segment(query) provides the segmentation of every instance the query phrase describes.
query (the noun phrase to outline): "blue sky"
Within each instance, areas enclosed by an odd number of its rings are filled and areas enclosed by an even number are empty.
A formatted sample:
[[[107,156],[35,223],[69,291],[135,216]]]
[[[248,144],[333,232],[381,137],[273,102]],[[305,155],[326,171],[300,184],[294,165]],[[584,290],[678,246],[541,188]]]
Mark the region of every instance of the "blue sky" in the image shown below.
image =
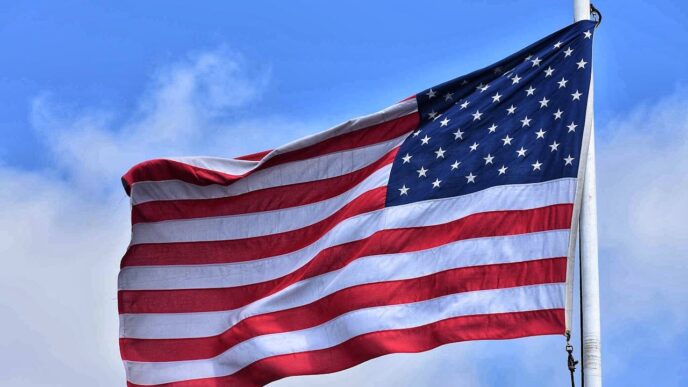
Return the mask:
[[[118,261],[128,241],[127,201],[117,179],[131,165],[148,157],[197,154],[231,156],[269,148],[355,116],[370,113],[425,88],[489,64],[571,22],[571,1],[451,1],[425,3],[404,1],[384,2],[172,2],[11,2],[0,11],[0,36],[3,53],[0,63],[0,197],[5,209],[0,215],[0,256],[6,269],[0,275],[0,330],[16,334],[0,343],[0,385],[123,386],[123,372],[117,353],[116,280]],[[674,200],[688,193],[688,71],[688,2],[678,1],[598,1],[605,20],[595,36],[595,111],[598,135],[604,359],[606,385],[688,385],[688,337],[687,230],[680,214],[688,213],[688,205]],[[499,342],[453,344],[422,355],[393,355],[342,373],[280,382],[282,386],[315,385],[430,385],[461,380],[465,386],[518,385],[566,385],[565,356],[560,336]]]

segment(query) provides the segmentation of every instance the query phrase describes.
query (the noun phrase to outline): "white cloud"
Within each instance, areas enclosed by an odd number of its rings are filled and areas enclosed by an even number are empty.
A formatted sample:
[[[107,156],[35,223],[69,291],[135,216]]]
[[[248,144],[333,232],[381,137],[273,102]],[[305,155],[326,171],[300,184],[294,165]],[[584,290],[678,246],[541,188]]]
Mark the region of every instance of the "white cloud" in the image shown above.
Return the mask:
[[[224,139],[231,133],[237,136],[245,123],[233,117],[238,108],[257,99],[264,91],[269,79],[269,69],[256,70],[237,55],[225,48],[197,53],[181,61],[160,69],[152,77],[150,87],[143,93],[134,112],[118,112],[91,107],[81,108],[58,104],[53,94],[45,93],[32,101],[31,121],[53,155],[58,168],[83,188],[93,184],[93,180],[110,181],[138,161],[161,156],[193,153],[222,143],[218,138]],[[229,156],[240,154],[245,147],[241,142],[224,143],[222,154]]]
[[[124,377],[117,346],[116,273],[129,236],[127,200],[119,184],[119,176],[134,163],[153,157],[202,153],[231,156],[277,145],[322,128],[313,123],[305,125],[282,117],[241,118],[239,111],[249,109],[245,104],[258,101],[269,82],[269,68],[256,70],[226,48],[194,54],[155,73],[133,112],[122,112],[94,107],[76,107],[58,103],[57,96],[46,93],[33,100],[31,120],[55,163],[41,171],[27,171],[0,165],[0,199],[5,206],[0,215],[0,254],[3,260],[0,283],[0,332],[12,332],[0,341],[0,386],[122,386]],[[669,337],[686,325],[688,296],[684,283],[688,273],[685,261],[688,243],[682,216],[688,213],[688,167],[686,156],[688,152],[688,93],[683,90],[653,105],[642,106],[599,129],[599,180],[603,281],[604,321],[610,340],[618,340],[626,322],[640,326],[651,324],[669,328]],[[288,379],[275,384],[284,386],[411,385],[460,384],[474,386],[508,380],[510,385],[565,385],[564,356],[560,337],[498,342],[476,342],[451,345],[423,354],[403,354],[381,358],[338,374]],[[624,353],[613,349],[607,364],[622,370]],[[639,350],[648,343],[642,340],[632,344]]]
[[[688,321],[688,289],[685,285],[685,279],[688,275],[688,263],[685,258],[688,251],[688,227],[684,221],[688,210],[688,164],[688,112],[685,108],[688,102],[688,91],[680,89],[674,94],[651,105],[640,106],[631,113],[610,122],[605,128],[606,137],[599,147],[600,238],[605,253],[602,257],[608,283],[609,296],[621,302],[609,305],[615,312],[622,313],[624,318],[648,318],[658,309],[664,306],[682,325]]]
[[[684,221],[688,212],[688,135],[688,89],[678,88],[673,94],[650,104],[644,104],[613,120],[600,131],[602,139],[598,148],[598,178],[603,315],[603,348],[606,359],[605,373],[612,378],[634,371],[638,366],[627,359],[670,354],[674,351],[688,321],[688,288],[686,281],[688,274],[688,227]],[[668,368],[661,373],[665,379],[663,385],[681,385]]]
[[[232,125],[227,118],[240,107],[257,99],[266,88],[269,70],[251,70],[241,58],[224,48],[191,55],[186,59],[161,69],[152,77],[150,86],[142,96],[134,112],[120,112],[90,107],[76,107],[58,103],[54,95],[46,92],[32,101],[31,122],[54,163],[42,170],[23,170],[0,164],[0,202],[4,203],[0,216],[0,255],[4,261],[0,275],[0,330],[4,333],[0,345],[0,386],[124,386],[124,371],[119,359],[116,279],[120,258],[127,246],[129,236],[128,203],[118,179],[130,166],[145,159],[170,154],[187,154],[209,148],[227,155],[241,154],[244,146],[241,142],[227,140],[256,122],[239,121]],[[287,122],[287,128],[296,128],[295,124]],[[263,140],[262,146],[272,145]]]
[[[0,201],[4,204],[0,216],[0,254],[3,260],[3,268],[0,272],[0,330],[4,333],[0,344],[0,360],[3,365],[0,380],[0,385],[13,386],[105,385],[107,380],[121,380],[121,371],[111,366],[117,361],[118,353],[115,343],[117,320],[113,313],[116,309],[116,281],[112,274],[118,270],[117,256],[122,253],[127,241],[126,207],[107,197],[90,200],[72,189],[69,184],[47,173],[28,173],[0,167]]]

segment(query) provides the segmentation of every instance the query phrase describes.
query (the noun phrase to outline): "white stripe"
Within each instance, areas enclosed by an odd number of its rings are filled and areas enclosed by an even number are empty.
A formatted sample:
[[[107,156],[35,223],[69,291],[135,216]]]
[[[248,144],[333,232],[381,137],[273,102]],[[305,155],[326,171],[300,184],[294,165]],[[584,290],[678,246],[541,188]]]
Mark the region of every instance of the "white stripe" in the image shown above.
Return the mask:
[[[576,184],[576,178],[565,178],[547,182],[519,185],[508,185],[491,187],[481,191],[461,196],[412,203],[370,212],[347,219],[341,222],[315,242],[299,250],[290,253],[252,261],[214,265],[161,266],[143,267],[126,267],[120,273],[120,289],[134,289],[165,288],[183,285],[175,283],[185,277],[194,282],[194,277],[210,280],[207,276],[213,273],[224,278],[223,286],[238,286],[265,281],[281,277],[299,268],[309,261],[319,252],[329,247],[363,239],[381,230],[400,228],[429,226],[446,223],[479,212],[529,209],[564,203],[572,203]],[[161,282],[148,282],[152,276],[144,270],[154,270]],[[243,273],[236,276],[232,273]]]
[[[390,151],[402,144],[407,134],[394,139],[372,145],[332,153],[308,159],[286,163],[260,170],[240,179],[228,186],[222,185],[216,185],[200,186],[178,180],[174,180],[139,182],[133,185],[131,195],[133,205],[139,204],[151,201],[166,200],[206,199],[234,196],[257,190],[330,178],[339,176],[359,170],[374,163]]]
[[[189,157],[167,158],[197,167],[234,175],[242,175],[249,172],[277,155],[286,153],[314,145],[333,137],[363,129],[402,117],[417,111],[416,98],[398,103],[378,112],[363,117],[355,118],[329,129],[294,141],[273,150],[259,161],[254,161],[209,157]]]
[[[200,360],[152,363],[125,361],[128,381],[145,385],[158,384],[191,379],[216,377],[230,375],[254,362],[267,357],[330,348],[357,336],[372,332],[396,329],[406,329],[421,326],[445,319],[462,316],[564,308],[564,284],[547,284],[541,285],[471,292],[454,294],[416,303],[376,307],[357,310],[340,316],[321,325],[303,330],[259,336],[236,345],[215,358]]]
[[[155,339],[163,338],[205,337],[219,334],[249,317],[307,305],[340,290],[359,285],[420,277],[451,269],[481,265],[520,262],[546,258],[565,257],[567,252],[569,230],[552,231],[501,237],[482,238],[458,241],[430,249],[413,252],[370,256],[358,259],[341,269],[294,283],[281,291],[258,300],[244,307],[221,312],[152,314],[127,314],[119,316],[122,337]]]
[[[240,239],[279,233],[299,229],[313,224],[325,219],[344,207],[357,197],[373,189],[386,186],[392,165],[390,164],[373,173],[357,185],[345,192],[332,198],[305,205],[275,210],[235,215],[163,221],[134,224],[131,244],[152,243],[162,243],[194,241]]]

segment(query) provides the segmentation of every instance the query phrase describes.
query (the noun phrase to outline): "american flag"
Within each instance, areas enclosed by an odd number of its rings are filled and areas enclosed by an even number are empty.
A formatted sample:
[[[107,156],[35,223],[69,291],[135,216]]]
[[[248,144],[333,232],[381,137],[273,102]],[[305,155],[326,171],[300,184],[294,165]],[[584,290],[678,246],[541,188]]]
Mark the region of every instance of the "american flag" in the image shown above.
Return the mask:
[[[387,109],[269,151],[233,159],[202,157],[157,159],[138,164],[122,178],[132,205],[132,240],[122,260],[119,281],[120,344],[129,386],[259,386],[288,376],[336,372],[388,353],[425,351],[447,343],[469,340],[503,339],[565,332],[569,303],[576,222],[588,135],[593,22],[583,21],[564,28],[496,64],[426,90]]]

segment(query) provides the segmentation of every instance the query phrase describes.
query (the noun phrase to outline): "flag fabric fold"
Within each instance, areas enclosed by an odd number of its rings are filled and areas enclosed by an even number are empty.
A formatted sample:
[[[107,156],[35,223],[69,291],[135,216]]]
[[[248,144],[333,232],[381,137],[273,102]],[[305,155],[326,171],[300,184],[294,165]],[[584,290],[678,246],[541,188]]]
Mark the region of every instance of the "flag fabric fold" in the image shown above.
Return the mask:
[[[490,66],[423,91],[384,110],[266,152],[235,158],[191,157],[148,160],[132,168],[122,179],[132,205],[132,240],[121,262],[119,281],[120,347],[129,386],[259,386],[290,376],[336,372],[385,354],[423,351],[458,341],[502,339],[564,333],[567,325],[575,234],[588,139],[593,22],[583,21],[571,25]]]

